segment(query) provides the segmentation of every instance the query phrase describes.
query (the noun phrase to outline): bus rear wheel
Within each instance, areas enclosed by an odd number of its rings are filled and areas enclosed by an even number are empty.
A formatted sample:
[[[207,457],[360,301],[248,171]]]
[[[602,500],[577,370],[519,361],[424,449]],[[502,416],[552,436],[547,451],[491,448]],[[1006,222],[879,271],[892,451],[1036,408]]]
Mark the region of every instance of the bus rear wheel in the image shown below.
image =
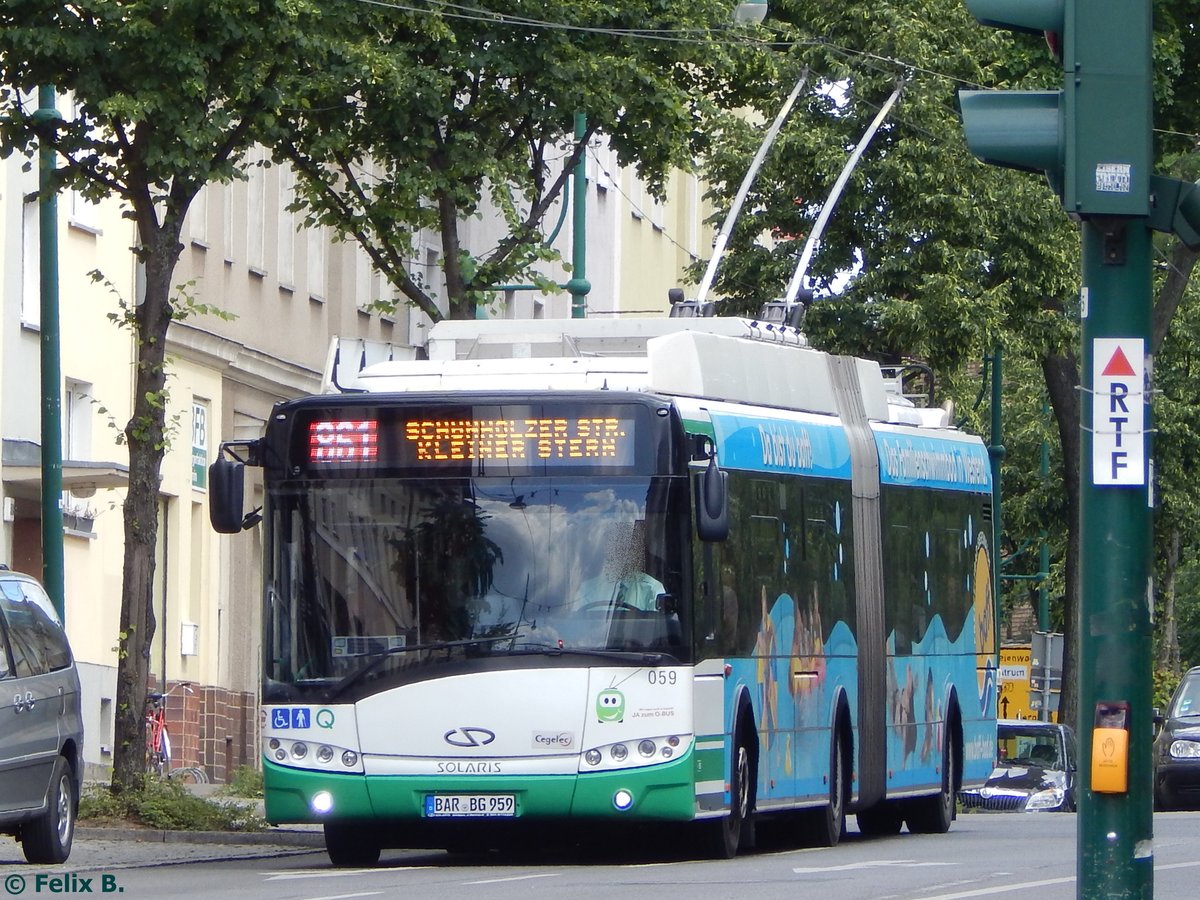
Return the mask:
[[[850,763],[847,751],[849,746],[843,741],[842,729],[835,730],[830,752],[830,795],[828,804],[803,813],[803,836],[807,845],[819,847],[832,847],[837,845],[845,832],[847,799],[849,795],[849,781]]]
[[[327,853],[333,866],[341,868],[354,867],[369,867],[377,864],[381,854],[381,846],[377,840],[373,840],[366,829],[350,825],[331,823],[325,823],[324,830]]]
[[[904,813],[897,801],[882,801],[873,807],[859,811],[856,815],[859,831],[863,836],[880,837],[899,834],[904,821]]]

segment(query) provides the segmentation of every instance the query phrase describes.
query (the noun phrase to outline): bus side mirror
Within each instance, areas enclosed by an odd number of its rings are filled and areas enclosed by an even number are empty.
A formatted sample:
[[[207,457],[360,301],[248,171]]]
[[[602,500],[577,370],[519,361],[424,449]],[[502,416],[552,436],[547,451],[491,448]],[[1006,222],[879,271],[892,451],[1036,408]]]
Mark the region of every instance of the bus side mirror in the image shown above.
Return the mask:
[[[214,530],[223,534],[237,534],[243,529],[244,479],[244,464],[236,460],[220,457],[209,466],[209,506],[210,522]]]
[[[728,500],[728,475],[719,469],[714,455],[704,472],[696,477],[696,526],[699,537],[704,541],[721,542],[727,540],[729,533]]]

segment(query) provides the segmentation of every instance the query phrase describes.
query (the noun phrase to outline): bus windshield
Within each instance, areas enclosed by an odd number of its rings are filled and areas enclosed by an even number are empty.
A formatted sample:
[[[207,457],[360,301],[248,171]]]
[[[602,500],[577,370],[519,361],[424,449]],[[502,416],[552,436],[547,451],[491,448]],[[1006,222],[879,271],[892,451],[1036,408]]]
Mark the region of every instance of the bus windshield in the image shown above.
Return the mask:
[[[281,699],[312,694],[330,700],[366,681],[396,682],[444,674],[446,665],[494,665],[498,658],[537,655],[604,659],[607,666],[627,655],[635,663],[651,652],[681,662],[688,658],[681,579],[681,529],[668,527],[673,491],[686,492],[686,479],[631,477],[424,478],[368,478],[291,482],[272,488],[269,506],[264,695]]]

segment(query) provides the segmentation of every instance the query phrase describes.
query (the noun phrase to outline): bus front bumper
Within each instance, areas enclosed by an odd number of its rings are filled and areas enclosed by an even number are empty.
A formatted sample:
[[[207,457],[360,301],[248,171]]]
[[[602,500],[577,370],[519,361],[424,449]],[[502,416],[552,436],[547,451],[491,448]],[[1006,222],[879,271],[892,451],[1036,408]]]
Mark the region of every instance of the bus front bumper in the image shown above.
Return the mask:
[[[367,821],[417,822],[429,820],[427,809],[430,796],[514,796],[513,819],[529,820],[634,818],[639,820],[686,821],[695,817],[696,803],[693,754],[689,752],[674,761],[646,767],[570,775],[518,776],[411,776],[339,774],[286,767],[263,759],[266,819],[273,824]]]

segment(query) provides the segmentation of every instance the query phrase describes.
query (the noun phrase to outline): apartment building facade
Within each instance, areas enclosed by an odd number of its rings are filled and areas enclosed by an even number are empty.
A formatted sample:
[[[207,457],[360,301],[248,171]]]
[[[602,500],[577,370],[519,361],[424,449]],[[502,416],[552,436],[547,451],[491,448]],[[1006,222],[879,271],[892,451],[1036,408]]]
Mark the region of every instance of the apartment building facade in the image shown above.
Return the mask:
[[[417,356],[430,320],[403,304],[382,315],[371,303],[396,297],[356,244],[336,241],[328,230],[303,228],[297,215],[288,211],[294,177],[285,166],[258,167],[263,150],[246,167],[246,180],[205,187],[189,211],[175,282],[198,301],[230,316],[194,316],[172,324],[168,336],[170,445],[163,464],[159,501],[159,546],[153,600],[157,629],[149,665],[157,686],[170,689],[168,712],[175,765],[201,766],[211,780],[224,780],[235,766],[255,763],[260,655],[260,544],[256,528],[226,538],[207,526],[207,469],[222,441],[255,438],[276,402],[320,390],[332,337],[354,352]],[[66,622],[84,680],[89,772],[99,777],[111,763],[127,455],[118,435],[130,416],[135,348],[131,334],[109,320],[119,301],[137,302],[140,272],[130,249],[137,236],[116,199],[93,205],[67,193],[58,200],[58,228],[63,416]],[[40,352],[37,204],[27,201],[37,178],[13,158],[0,162],[0,434],[4,439],[0,465],[0,562],[36,575],[41,574]],[[684,285],[683,269],[712,247],[701,186],[694,176],[674,173],[665,202],[655,202],[601,143],[587,155],[586,236],[589,316],[663,314],[669,288]],[[482,314],[524,318],[569,318],[572,298],[564,291],[549,295],[511,285]],[[441,248],[433,234],[421,234],[411,256],[431,284],[440,285]],[[491,247],[502,226],[499,215],[464,222],[463,244],[470,249]],[[553,245],[569,263],[573,238],[569,214]],[[544,272],[561,285],[572,276],[561,263]],[[258,487],[250,483],[247,505],[257,505]]]

